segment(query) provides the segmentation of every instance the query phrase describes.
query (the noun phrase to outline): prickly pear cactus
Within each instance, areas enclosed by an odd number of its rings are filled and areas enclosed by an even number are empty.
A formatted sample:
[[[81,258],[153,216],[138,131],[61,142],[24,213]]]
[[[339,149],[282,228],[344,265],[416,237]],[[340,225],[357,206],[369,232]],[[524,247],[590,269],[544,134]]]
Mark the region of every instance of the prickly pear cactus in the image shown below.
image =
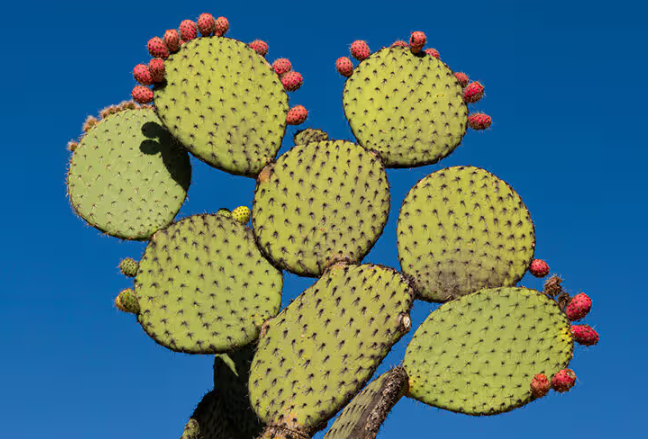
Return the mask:
[[[140,262],[125,258],[118,267],[125,276],[134,278],[134,288],[124,288],[114,301],[116,309],[135,315],[143,330],[157,343],[178,353],[214,355],[214,387],[200,402],[185,427],[182,439],[309,439],[343,409],[325,439],[374,439],[391,409],[404,395],[441,409],[472,415],[491,415],[513,410],[554,391],[567,392],[577,383],[576,373],[568,368],[575,342],[589,347],[598,343],[599,335],[590,325],[569,323],[585,318],[593,303],[584,292],[571,298],[556,275],[546,281],[543,293],[516,286],[527,271],[540,279],[551,273],[546,261],[534,258],[535,228],[525,204],[509,185],[484,169],[462,166],[441,169],[418,182],[408,193],[398,215],[397,250],[402,272],[377,264],[360,264],[381,235],[387,222],[391,197],[385,169],[433,164],[455,151],[469,129],[486,130],[493,123],[488,115],[467,110],[484,96],[484,86],[442,63],[438,50],[425,47],[428,37],[420,31],[372,54],[367,41],[354,41],[349,48],[354,61],[343,56],[334,63],[345,81],[342,97],[344,112],[357,143],[332,139],[322,130],[307,127],[294,133],[294,148],[276,158],[288,126],[305,122],[309,112],[300,104],[289,109],[287,93],[301,88],[304,79],[285,58],[267,62],[268,44],[260,39],[247,44],[224,36],[229,28],[228,19],[205,13],[147,41],[151,61],[133,67],[133,101],[105,108],[99,119],[88,117],[82,138],[67,145],[72,154],[67,182],[70,201],[76,213],[92,226],[116,238],[149,241]],[[256,179],[253,206],[189,216],[173,222],[186,197],[192,174],[188,152],[215,168]],[[387,353],[411,328],[410,312],[414,299],[445,303],[431,313],[410,342],[402,364],[368,383]],[[281,311],[283,271],[319,279]]]
[[[154,235],[146,249],[135,280],[135,288],[141,310],[138,315],[138,321],[147,334],[160,344],[174,351],[189,353],[215,353],[228,352],[256,340],[263,322],[279,313],[283,280],[281,272],[264,259],[254,242],[251,230],[233,219],[218,215],[194,215],[178,222]]]
[[[67,180],[69,200],[76,213],[90,225],[109,235],[128,240],[146,240],[154,233],[172,222],[184,202],[191,179],[191,169],[188,155],[161,124],[154,111],[146,107],[125,107],[107,115],[88,128],[72,154]]]
[[[252,365],[249,384],[250,396],[254,409],[270,430],[282,434],[297,432],[303,435],[313,435],[357,393],[370,378],[391,347],[411,328],[409,313],[412,303],[412,291],[405,279],[394,270],[375,265],[343,266],[333,267],[278,315],[267,323]]]
[[[402,271],[411,276],[417,289],[418,298],[429,301],[444,302],[485,288],[515,285],[524,275],[533,258],[535,245],[534,226],[529,213],[518,194],[506,183],[487,171],[473,167],[452,167],[435,172],[422,179],[408,193],[400,210],[397,228],[397,248]]]
[[[574,342],[568,319],[554,300],[537,291],[523,288],[498,288],[483,290],[447,303],[435,310],[417,330],[407,349],[403,365],[409,376],[409,396],[433,406],[471,415],[490,415],[506,412],[526,404],[532,400],[531,382],[538,373],[552,376],[567,366],[572,358]]]

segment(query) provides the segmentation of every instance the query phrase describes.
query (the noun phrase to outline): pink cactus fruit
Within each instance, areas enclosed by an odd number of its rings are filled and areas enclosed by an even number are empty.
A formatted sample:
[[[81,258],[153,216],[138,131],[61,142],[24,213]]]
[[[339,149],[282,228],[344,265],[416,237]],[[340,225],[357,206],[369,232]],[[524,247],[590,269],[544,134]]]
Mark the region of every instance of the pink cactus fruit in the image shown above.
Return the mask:
[[[410,41],[410,46],[412,53],[419,53],[425,45],[427,40],[426,36],[423,32],[417,31],[411,34]]]
[[[424,51],[427,55],[428,55],[437,59],[440,59],[440,55],[438,51],[436,49],[432,48],[429,48]]]
[[[199,31],[202,36],[210,36],[215,30],[215,22],[214,18],[211,14],[207,13],[202,13],[199,17],[197,21],[197,27]]]
[[[215,22],[215,30],[214,34],[217,36],[222,36],[228,31],[229,27],[229,23],[227,19],[227,18],[220,16]]]
[[[292,70],[292,66],[289,60],[285,58],[281,58],[276,60],[275,60],[272,65],[272,66],[276,73],[280,76]]]
[[[181,46],[185,44],[185,40],[181,39],[180,38],[179,45]]]
[[[248,45],[260,55],[265,57],[268,52],[268,44],[261,40],[255,40]]]
[[[492,121],[491,117],[483,113],[473,113],[468,118],[468,123],[469,127],[475,130],[485,130],[491,126]]]
[[[592,346],[597,344],[599,340],[599,336],[597,332],[592,328],[588,325],[572,325],[571,330],[575,341],[580,344],[586,346]]]
[[[164,40],[170,52],[174,53],[178,51],[180,46],[180,36],[177,30],[171,29],[165,32],[164,36]]]
[[[529,268],[529,272],[535,277],[542,278],[548,275],[550,271],[548,264],[544,260],[538,259],[534,259],[531,263]]]
[[[153,78],[151,73],[148,67],[144,64],[137,64],[133,70],[133,74],[134,78],[139,84],[144,85],[151,85],[153,82]]]
[[[531,393],[534,398],[540,398],[545,396],[549,391],[551,387],[551,383],[545,374],[539,373],[532,379],[531,384]]]
[[[398,40],[393,43],[392,44],[390,47],[408,47],[408,43],[402,40]]]
[[[592,301],[590,297],[583,293],[579,293],[572,298],[566,308],[565,311],[569,320],[574,322],[583,318],[590,312],[592,305]]]
[[[132,97],[134,101],[141,104],[145,104],[149,103],[153,101],[153,93],[151,89],[142,85],[138,85],[133,88],[132,93]]]
[[[551,382],[551,385],[554,390],[561,393],[569,391],[575,384],[576,376],[573,370],[569,369],[563,369],[555,374]]]
[[[472,82],[465,88],[463,98],[466,103],[474,103],[480,100],[483,96],[484,92],[484,88],[482,84],[478,82]]]
[[[465,73],[461,72],[458,72],[454,74],[459,83],[462,87],[466,87],[469,82],[469,78],[468,77]]]
[[[155,58],[160,58],[164,59],[168,58],[169,54],[169,50],[165,43],[162,39],[158,37],[154,37],[149,40],[147,45],[150,55]]]
[[[303,83],[303,78],[300,73],[291,71],[292,72],[288,72],[281,77],[281,81],[286,91],[295,91],[301,87]]]
[[[336,60],[336,68],[339,73],[343,76],[349,78],[353,73],[354,67],[352,61],[347,57],[342,57]]]
[[[306,120],[308,116],[308,112],[305,107],[299,105],[289,109],[286,119],[287,124],[292,125],[297,125],[302,124]]]
[[[359,61],[362,61],[370,56],[370,50],[368,44],[364,41],[360,40],[356,40],[351,44],[350,51],[352,56]]]
[[[181,22],[179,29],[181,39],[187,42],[196,38],[197,36],[197,26],[195,22],[187,19]]]
[[[161,82],[164,80],[165,72],[165,68],[164,61],[161,59],[155,58],[150,61],[148,65],[148,69],[152,77],[153,82]]]

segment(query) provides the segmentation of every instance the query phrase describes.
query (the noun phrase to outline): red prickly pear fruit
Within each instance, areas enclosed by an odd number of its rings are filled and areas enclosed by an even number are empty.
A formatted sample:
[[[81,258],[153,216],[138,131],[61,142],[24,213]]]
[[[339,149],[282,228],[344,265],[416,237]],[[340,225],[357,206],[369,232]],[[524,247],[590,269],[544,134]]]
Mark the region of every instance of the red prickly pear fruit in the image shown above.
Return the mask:
[[[462,87],[466,87],[467,86],[469,82],[469,78],[468,77],[465,73],[461,72],[457,72],[456,74],[455,72],[455,77],[456,77],[459,83]]]
[[[185,45],[185,41],[182,39],[180,39],[179,44],[181,47],[184,43]]]
[[[465,88],[463,98],[466,103],[474,103],[478,101],[483,97],[484,89],[483,85],[478,82],[472,82]]]
[[[534,276],[538,278],[542,278],[548,275],[550,271],[548,264],[544,260],[538,259],[534,259],[531,263],[529,268],[529,272]]]
[[[576,376],[573,370],[569,369],[563,369],[555,374],[551,382],[551,385],[554,390],[561,393],[569,391],[575,384]]]
[[[534,398],[540,398],[545,396],[549,391],[551,387],[551,383],[545,374],[540,373],[533,378],[531,382],[531,393]]]
[[[436,49],[432,48],[429,48],[424,51],[427,55],[428,55],[437,59],[440,59],[440,55],[438,51]]]
[[[165,72],[165,68],[164,61],[161,59],[155,58],[150,61],[148,65],[148,69],[151,75],[153,82],[161,82],[164,80]]]
[[[165,31],[164,37],[164,41],[168,48],[171,53],[174,53],[178,51],[180,46],[180,36],[177,30],[173,29]]]
[[[216,19],[215,26],[215,30],[214,34],[217,36],[222,36],[228,31],[229,27],[229,23],[226,17],[218,17],[220,18]]]
[[[592,328],[588,325],[572,325],[571,330],[575,341],[580,344],[586,346],[592,346],[597,344],[599,340],[599,336],[597,332]]]
[[[169,52],[168,48],[162,39],[158,37],[154,37],[149,40],[147,45],[150,55],[155,58],[160,58],[165,59],[169,56]]]
[[[197,26],[195,22],[191,20],[185,20],[180,23],[179,30],[181,39],[187,42],[197,37]]]
[[[141,104],[145,104],[149,103],[153,101],[153,91],[147,87],[140,85],[138,85],[133,88],[132,93],[132,97],[134,101]]]
[[[417,31],[411,34],[410,41],[410,46],[412,53],[419,53],[425,45],[427,40],[426,36],[423,32]]]
[[[292,125],[297,125],[302,124],[306,120],[308,116],[308,112],[305,107],[299,105],[289,109],[286,119],[287,124]]]
[[[349,78],[353,73],[354,67],[352,61],[347,57],[342,57],[336,60],[336,68],[339,73],[343,76]]]
[[[579,293],[571,299],[567,306],[565,310],[567,317],[570,321],[575,321],[579,320],[583,318],[590,312],[592,305],[592,301],[590,297],[583,293]]]
[[[351,44],[350,51],[352,56],[359,61],[362,61],[370,56],[371,53],[369,47],[365,41],[360,40],[356,40]]]
[[[292,67],[290,62],[288,59],[284,58],[280,58],[280,59],[275,60],[272,65],[272,66],[276,73],[280,76],[290,71],[291,71]]]
[[[254,50],[260,55],[265,57],[268,52],[268,44],[261,40],[256,40],[248,44]]]
[[[408,43],[402,40],[398,40],[393,43],[392,44],[390,47],[408,47]]]
[[[490,127],[492,123],[491,117],[483,113],[473,113],[468,118],[468,123],[469,127],[475,130],[484,130]]]
[[[288,72],[281,77],[281,81],[283,86],[286,91],[295,91],[301,87],[303,83],[303,78],[300,73],[291,71],[292,72]]]
[[[137,64],[133,70],[133,74],[134,78],[139,84],[145,85],[151,85],[153,82],[153,78],[151,73],[148,67],[144,64]]]
[[[202,36],[210,36],[215,30],[215,19],[211,14],[207,13],[202,13],[199,17],[197,21],[197,27]]]

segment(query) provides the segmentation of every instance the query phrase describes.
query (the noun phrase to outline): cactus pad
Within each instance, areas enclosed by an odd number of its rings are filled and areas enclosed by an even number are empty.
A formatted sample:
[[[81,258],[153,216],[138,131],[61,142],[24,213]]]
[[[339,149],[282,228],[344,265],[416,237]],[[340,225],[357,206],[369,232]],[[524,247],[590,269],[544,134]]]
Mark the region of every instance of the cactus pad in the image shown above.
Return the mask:
[[[515,285],[523,276],[533,257],[535,245],[534,227],[527,209],[519,196],[508,184],[483,169],[472,167],[452,167],[435,172],[422,179],[408,193],[401,208],[397,227],[399,260],[404,273],[412,276],[419,298],[423,300],[442,302],[486,288]]]
[[[232,431],[236,431],[235,439],[254,439],[261,433],[263,426],[250,404],[248,393],[248,385],[251,363],[255,353],[256,346],[252,344],[240,350],[226,354],[216,355],[214,363],[214,389],[218,396],[225,404],[222,412],[228,424],[232,427]]]
[[[252,404],[259,417],[271,428],[311,434],[318,430],[362,388],[391,348],[410,328],[409,314],[413,292],[400,273],[377,265],[345,266],[338,264],[327,271],[321,279],[299,296],[276,317],[267,323],[267,332],[260,339],[258,349],[252,364],[249,387]]]
[[[387,221],[390,204],[389,186],[384,168],[378,159],[358,145],[344,141],[326,141],[297,146],[281,156],[274,166],[268,168],[260,175],[255,194],[253,209],[254,232],[263,251],[279,266],[294,273],[305,276],[319,276],[329,264],[341,260],[357,263],[367,254],[380,236]]]
[[[377,51],[359,64],[345,84],[343,95],[344,111],[354,135],[361,146],[378,151],[386,167],[413,167],[435,163],[450,154],[460,143],[466,131],[468,114],[468,109],[462,98],[462,88],[451,69],[442,62],[431,56],[413,54],[408,47],[397,46]]]
[[[472,415],[488,415],[502,413],[519,407],[532,400],[531,381],[539,373],[551,376],[567,366],[572,357],[573,341],[569,322],[554,300],[536,291],[523,288],[497,288],[482,290],[442,305],[429,316],[416,332],[407,349],[403,365],[410,379],[408,396],[435,407]]]
[[[293,137],[293,141],[295,145],[304,145],[309,143],[326,141],[329,140],[328,134],[322,130],[310,128],[300,130],[295,133]]]
[[[155,105],[162,121],[169,130],[193,154],[201,160],[217,168],[238,175],[254,176],[268,163],[273,160],[280,148],[285,129],[288,110],[288,98],[278,77],[272,68],[267,65],[265,60],[246,44],[229,38],[213,36],[197,38],[182,45],[179,51],[166,59],[166,82],[154,88]]]
[[[181,439],[235,439],[232,428],[227,422],[223,414],[225,403],[214,390],[205,395],[194,411],[191,417],[185,427]]]
[[[325,435],[323,439],[374,439],[377,434],[387,415],[407,390],[408,382],[408,376],[401,366],[388,371],[373,381],[358,394],[342,412]]]
[[[217,353],[230,351],[255,340],[264,321],[279,312],[281,299],[282,274],[264,259],[254,242],[251,230],[230,218],[219,215],[196,215],[184,219],[155,234],[151,240],[140,262],[135,284],[141,310],[138,319],[144,330],[158,343],[174,351],[190,353]]]
[[[146,240],[155,232],[171,223],[184,202],[191,179],[191,168],[188,155],[173,139],[150,108],[123,109],[102,119],[88,130],[74,151],[71,158],[67,182],[70,202],[76,213],[92,226],[109,235],[128,240]]]

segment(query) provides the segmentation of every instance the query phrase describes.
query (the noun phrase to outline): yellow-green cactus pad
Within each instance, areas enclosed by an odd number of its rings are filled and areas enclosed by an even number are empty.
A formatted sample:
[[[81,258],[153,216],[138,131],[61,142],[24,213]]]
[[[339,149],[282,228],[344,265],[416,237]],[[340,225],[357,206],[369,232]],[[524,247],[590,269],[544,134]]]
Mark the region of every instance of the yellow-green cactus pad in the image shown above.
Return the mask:
[[[295,145],[304,145],[309,143],[325,141],[329,140],[328,134],[322,130],[310,128],[306,128],[295,133],[293,137],[293,141]]]
[[[280,148],[286,125],[286,116],[288,112],[288,97],[277,75],[264,59],[246,44],[233,39],[215,36],[196,38],[182,45],[179,51],[165,60],[166,82],[154,88],[154,102],[161,120],[173,135],[193,154],[201,160],[219,169],[238,175],[255,176],[268,163],[273,160]]]
[[[397,227],[397,248],[402,271],[411,276],[417,290],[417,298],[428,301],[443,302],[486,288],[515,285],[524,275],[533,257],[535,245],[534,226],[528,211],[518,194],[507,184],[492,174],[480,168],[462,166],[443,169],[426,176],[410,190],[401,207]]]
[[[416,332],[407,349],[403,365],[409,377],[409,396],[432,406],[471,415],[492,415],[512,410],[532,401],[531,382],[536,374],[542,373],[549,377],[568,366],[573,354],[573,339],[568,320],[555,301],[535,290],[508,287],[483,290],[447,303],[432,312]]]
[[[379,159],[356,144],[345,141],[325,141],[297,146],[281,156],[273,167],[269,167],[260,175],[255,194],[252,217],[255,235],[261,248],[277,265],[296,274],[306,276],[320,276],[328,265],[341,260],[358,263],[369,252],[381,234],[388,218],[390,203],[389,185],[385,171]]]
[[[90,225],[109,235],[128,240],[145,240],[158,230],[169,225],[178,213],[185,199],[191,180],[191,169],[189,156],[162,125],[152,109],[145,107],[120,111],[101,120],[86,133],[72,154],[67,180],[69,200],[76,213]]]
[[[343,95],[344,110],[350,126],[359,144],[379,153],[386,167],[413,167],[435,163],[450,154],[460,143],[466,131],[468,116],[468,109],[462,98],[462,88],[451,69],[435,57],[412,53],[409,47],[392,47],[377,51],[359,64],[345,84]]]
[[[266,260],[256,246],[251,230],[233,219],[218,215],[195,215],[184,219],[155,234],[151,240],[140,262],[135,284],[141,310],[138,319],[143,329],[158,343],[174,351],[203,354],[229,352],[255,340],[264,321],[278,314],[281,302],[282,274]]]
[[[402,367],[396,367],[383,374],[366,386],[346,407],[337,418],[323,439],[374,439],[390,411],[407,390],[408,382],[408,376]]]
[[[253,408],[269,428],[312,434],[323,427],[326,422],[351,400],[371,377],[391,348],[410,328],[409,312],[411,307],[413,291],[401,274],[392,269],[375,265],[347,266],[338,264],[326,272],[323,277],[299,296],[276,317],[267,323],[267,332],[261,336],[251,369],[249,388]]]

